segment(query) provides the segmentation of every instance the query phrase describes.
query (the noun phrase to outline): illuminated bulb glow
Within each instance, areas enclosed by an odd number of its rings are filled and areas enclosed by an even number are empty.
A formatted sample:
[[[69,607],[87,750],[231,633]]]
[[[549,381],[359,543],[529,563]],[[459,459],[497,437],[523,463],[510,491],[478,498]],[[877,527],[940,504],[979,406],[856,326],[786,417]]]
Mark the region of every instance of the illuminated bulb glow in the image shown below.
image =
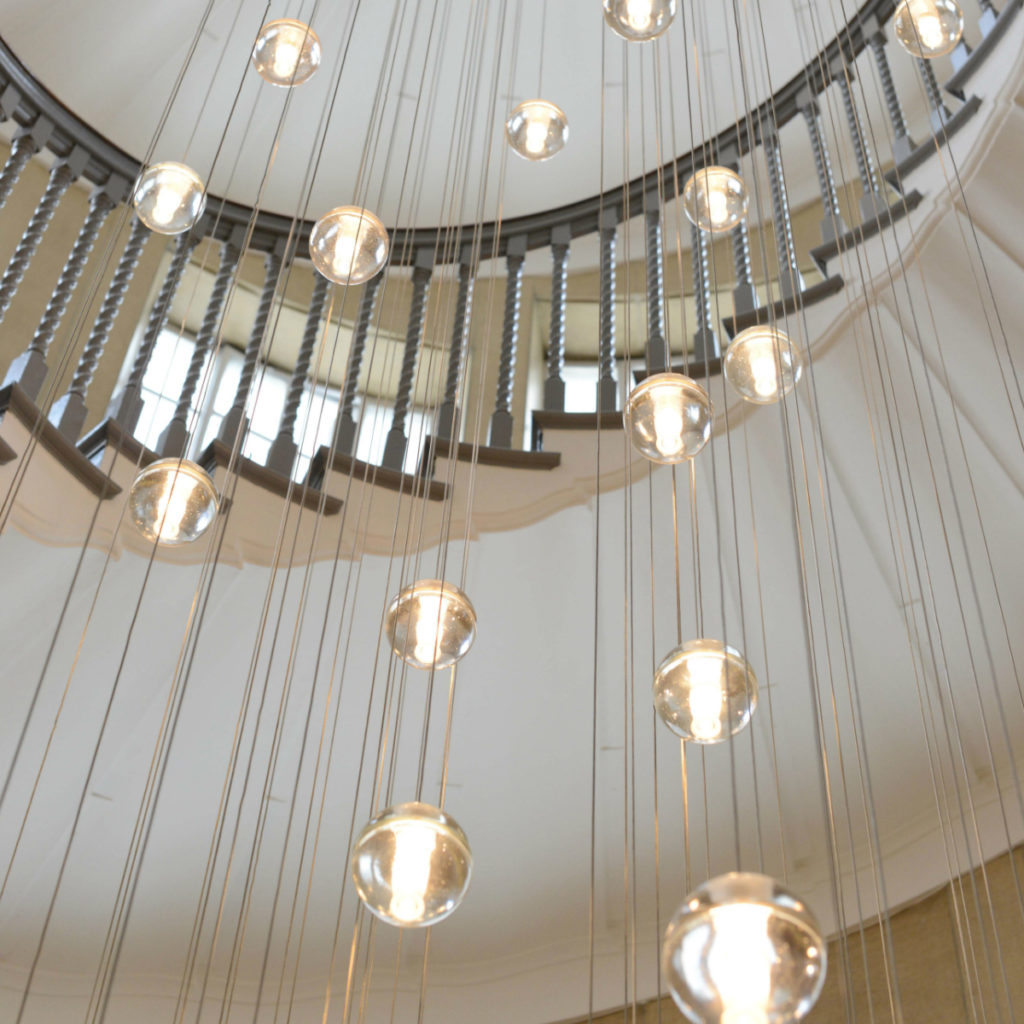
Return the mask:
[[[274,53],[273,69],[276,76],[281,79],[290,79],[295,75],[301,55],[301,50],[299,46],[293,43],[279,40],[276,45]]]
[[[911,10],[914,26],[924,47],[931,50],[942,48],[945,41],[941,20],[934,6],[929,3],[919,3],[911,5]]]
[[[777,362],[774,347],[770,341],[766,340],[755,349],[750,358],[750,367],[754,380],[754,388],[758,395],[764,398],[768,398],[778,393],[778,385]]]
[[[725,223],[729,218],[728,198],[722,190],[716,188],[712,188],[707,196],[708,206],[709,218],[713,224],[718,225]]]
[[[723,664],[720,658],[707,654],[698,654],[690,657],[688,664],[691,680],[688,701],[692,719],[691,730],[696,739],[702,741],[713,741],[721,735],[723,726],[722,715],[725,698],[722,682]]]
[[[157,192],[156,199],[151,212],[152,219],[161,226],[170,224],[178,212],[182,202],[182,194],[169,185],[163,185]]]
[[[438,838],[432,829],[413,822],[406,822],[396,826],[394,831],[395,851],[392,865],[391,884],[392,893],[388,911],[396,920],[411,923],[422,920],[425,910],[425,897],[430,879],[431,863]]]
[[[161,541],[174,543],[180,536],[182,523],[188,512],[189,501],[196,484],[186,473],[176,472],[170,475],[157,501],[156,533]]]
[[[684,418],[678,403],[679,397],[674,389],[668,393],[654,393],[654,413],[655,445],[662,456],[669,457],[679,454],[684,449]]]
[[[344,279],[350,277],[356,257],[358,238],[344,230],[337,237],[332,258],[331,265],[336,277]]]
[[[420,596],[419,609],[414,626],[414,635],[415,639],[414,656],[420,663],[429,664],[436,662],[440,654],[440,629],[451,604],[446,597],[440,594],[425,593]]]
[[[653,0],[628,0],[626,7],[626,17],[630,28],[637,32],[645,32],[651,28],[654,22]]]
[[[767,932],[772,909],[761,905],[737,903],[716,908],[712,916],[714,937],[706,953],[706,969],[710,979],[718,991],[723,1009],[721,1024],[765,1024],[771,1003],[772,971],[776,954]]]
[[[549,129],[548,123],[544,120],[533,119],[529,121],[526,127],[525,138],[525,145],[528,151],[535,154],[544,153]]]

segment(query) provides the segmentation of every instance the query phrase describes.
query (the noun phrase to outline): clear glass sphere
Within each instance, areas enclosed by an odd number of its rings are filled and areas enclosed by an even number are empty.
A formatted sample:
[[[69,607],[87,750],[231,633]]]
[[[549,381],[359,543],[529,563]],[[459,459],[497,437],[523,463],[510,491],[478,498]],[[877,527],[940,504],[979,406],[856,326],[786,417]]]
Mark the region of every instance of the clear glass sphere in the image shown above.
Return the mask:
[[[605,20],[614,31],[628,41],[647,41],[658,37],[668,29],[676,14],[676,0],[604,0],[603,4]]]
[[[449,917],[461,903],[469,884],[472,867],[472,856],[466,835],[450,816],[427,804],[411,802],[389,808],[373,819],[364,827],[355,844],[351,860],[351,870],[360,899],[375,916],[388,923],[403,927],[426,927]]]
[[[799,350],[785,333],[769,325],[756,325],[741,331],[730,344],[723,359],[723,371],[731,386],[747,401],[758,404],[769,404],[779,401],[794,388],[802,373],[802,358]]]
[[[634,388],[628,397],[624,414],[625,427],[634,448],[651,461],[661,464],[674,464],[694,457],[702,450],[711,436],[712,406],[706,391],[695,381],[681,374],[666,372],[649,376]]]
[[[526,159],[537,162],[549,159],[562,150],[568,141],[569,129],[565,113],[556,105],[545,100],[535,99],[523,102],[514,108],[506,122],[506,134],[509,144],[516,153]]]
[[[148,540],[168,545],[183,545],[197,540],[213,522],[217,511],[217,495],[212,481],[206,472],[194,462],[176,458],[165,458],[152,463],[137,475],[130,489],[128,501],[128,511],[137,528]]]
[[[309,249],[312,261],[319,272],[329,280],[337,284],[360,284],[375,276],[385,265],[389,252],[389,236],[382,222],[368,210],[353,206],[334,208],[318,220],[311,231]]]
[[[700,229],[713,233],[722,233],[733,229],[746,217],[749,199],[745,183],[739,174],[727,167],[713,166],[698,170],[687,179],[683,191],[683,205],[687,218]]]
[[[427,669],[448,667],[463,658],[475,639],[476,613],[468,597],[455,585],[439,580],[429,579],[418,581],[402,590],[388,607],[385,620],[385,631],[395,653],[413,667]]]
[[[695,639],[673,649],[657,667],[653,688],[654,706],[660,718],[672,731],[684,739],[704,744],[719,743],[741,730],[749,721],[757,705],[757,680],[751,668],[737,650],[714,639]]]
[[[166,161],[148,166],[140,175],[136,183],[132,199],[137,216],[144,225],[152,231],[166,235],[180,234],[192,228],[203,213],[206,203],[205,185],[197,173],[186,165],[171,161]]]
[[[964,26],[963,12],[957,0],[903,0],[896,8],[893,25],[897,39],[904,49],[913,56],[926,59],[936,58],[950,53],[961,39]]]
[[[827,949],[815,918],[801,900],[770,877],[751,873],[730,873],[713,878],[690,894],[669,924],[662,946],[662,973],[678,1007],[692,1024],[788,1024],[805,1016],[821,994],[827,967]]]
[[[251,57],[254,68],[263,79],[276,86],[289,87],[302,84],[310,79],[319,67],[321,59],[321,47],[319,38],[312,28],[300,21],[284,18],[267,22],[259,32]]]

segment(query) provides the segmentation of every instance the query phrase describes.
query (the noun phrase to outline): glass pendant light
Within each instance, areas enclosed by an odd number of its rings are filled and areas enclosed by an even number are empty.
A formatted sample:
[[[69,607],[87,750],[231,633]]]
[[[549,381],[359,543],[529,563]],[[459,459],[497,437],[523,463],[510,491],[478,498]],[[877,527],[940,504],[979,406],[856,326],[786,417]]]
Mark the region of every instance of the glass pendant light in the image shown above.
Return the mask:
[[[751,668],[737,650],[714,639],[695,639],[673,649],[660,664],[655,674],[653,689],[654,706],[660,718],[672,731],[684,739],[704,744],[718,743],[741,730],[749,721],[757,705],[757,680]]]
[[[723,371],[731,386],[747,401],[758,404],[770,404],[778,401],[790,392],[799,380],[802,373],[802,359],[799,351],[785,333],[769,325],[755,325],[740,332],[729,345],[723,360]]]
[[[894,31],[901,46],[914,57],[930,59],[948,54],[955,48],[962,36],[964,25],[963,12],[957,0],[901,0],[894,14]]]
[[[506,134],[509,144],[517,154],[530,161],[537,162],[549,159],[562,150],[568,141],[569,130],[566,115],[558,106],[545,100],[535,99],[525,101],[514,108],[506,122]]]
[[[683,206],[689,221],[703,230],[714,233],[726,232],[734,228],[746,217],[749,200],[745,184],[739,174],[727,167],[711,166],[696,171],[686,182],[683,191]]]
[[[472,867],[472,856],[466,835],[450,816],[427,804],[411,802],[389,808],[368,823],[356,841],[351,860],[351,870],[360,899],[375,916],[388,923],[403,927],[426,927],[449,917],[461,903],[469,884]]]
[[[152,463],[137,475],[130,489],[128,501],[129,515],[141,533],[150,541],[175,546],[190,543],[198,539],[214,520],[217,509],[217,494],[209,475],[193,461],[176,458],[165,458]]]
[[[321,59],[321,47],[319,38],[310,26],[298,20],[284,18],[267,22],[259,32],[251,57],[252,63],[258,74],[268,82],[276,86],[289,87],[302,84],[310,79],[319,67]]]
[[[389,252],[389,237],[383,223],[370,211],[354,206],[344,206],[333,209],[316,222],[310,234],[309,249],[312,261],[319,272],[329,280],[337,284],[361,284],[375,276],[385,265]]]
[[[827,950],[815,918],[801,900],[770,877],[749,873],[729,873],[710,880],[690,894],[669,925],[662,945],[662,972],[678,1007],[692,1024],[790,1024],[806,1015],[820,995],[827,969]]]
[[[437,669],[451,666],[465,655],[475,639],[476,613],[468,597],[457,587],[441,580],[428,579],[418,581],[402,590],[388,607],[385,620],[385,631],[395,653],[414,668]]]
[[[668,29],[676,14],[676,0],[604,0],[603,4],[605,20],[614,31],[628,41],[647,41],[658,37]]]
[[[138,218],[149,230],[166,235],[181,234],[194,226],[205,209],[206,199],[204,183],[197,173],[185,164],[169,161],[148,166],[140,175],[134,190],[132,200]]]
[[[661,464],[673,464],[692,458],[705,446],[711,435],[712,407],[706,391],[692,379],[681,374],[668,372],[651,375],[635,387],[628,397],[624,414],[625,427],[634,448],[649,460]]]

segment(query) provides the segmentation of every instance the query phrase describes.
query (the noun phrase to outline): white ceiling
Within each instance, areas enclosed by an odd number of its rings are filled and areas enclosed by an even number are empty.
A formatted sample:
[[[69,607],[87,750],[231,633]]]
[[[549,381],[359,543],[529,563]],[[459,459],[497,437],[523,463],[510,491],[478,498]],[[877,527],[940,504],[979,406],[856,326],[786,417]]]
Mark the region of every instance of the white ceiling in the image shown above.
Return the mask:
[[[293,92],[282,123],[288,92],[263,83],[247,64],[248,53],[267,6],[258,0],[217,0],[153,152],[155,159],[185,159],[210,179],[213,192],[288,215],[298,210],[313,217],[333,206],[359,201],[377,210],[387,223],[434,225],[513,216],[556,207],[594,194],[684,151],[737,119],[739,113],[793,76],[833,31],[834,4],[767,0],[759,6],[683,4],[670,32],[657,45],[628,47],[604,25],[600,0],[522,0],[521,28],[515,45],[518,0],[362,0],[271,1],[268,15],[310,18],[323,43],[324,62],[314,80]],[[138,159],[146,156],[206,2],[187,0],[172,5],[113,0],[102,5],[82,0],[52,0],[43,18],[36,0],[0,0],[3,37],[33,74],[79,116]],[[555,159],[537,166],[511,156],[500,131],[507,110],[537,90],[543,37],[543,94],[563,107],[570,121],[570,145]],[[318,157],[321,119],[341,67],[340,85],[308,205],[299,201],[309,168]],[[813,172],[804,146],[789,156],[795,202],[813,194]],[[923,107],[910,60],[897,61],[896,74],[913,113]],[[386,101],[373,117],[374,97],[383,73]],[[881,110],[870,74],[866,89],[873,115]],[[360,180],[359,171],[368,139],[374,155]],[[280,123],[280,145],[267,173],[269,152]],[[389,29],[397,10],[397,41],[388,49]],[[732,9],[743,11],[738,44]],[[464,101],[468,96],[475,116],[466,121]],[[490,111],[492,85],[498,94],[495,116]],[[629,119],[622,118],[628,90]]]

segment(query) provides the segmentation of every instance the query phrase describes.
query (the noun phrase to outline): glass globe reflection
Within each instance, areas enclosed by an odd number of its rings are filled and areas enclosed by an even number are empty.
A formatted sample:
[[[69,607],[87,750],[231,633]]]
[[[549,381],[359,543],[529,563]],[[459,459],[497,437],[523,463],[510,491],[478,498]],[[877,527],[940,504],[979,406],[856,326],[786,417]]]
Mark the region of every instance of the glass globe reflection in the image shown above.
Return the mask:
[[[649,376],[632,390],[628,398],[624,414],[625,427],[634,448],[649,460],[661,464],[674,464],[694,457],[710,439],[712,420],[712,406],[706,391],[692,379],[681,374],[668,372]]]
[[[191,543],[199,538],[214,520],[217,510],[217,496],[211,477],[192,461],[175,458],[165,458],[152,463],[137,475],[130,489],[128,501],[128,513],[139,531],[150,541],[173,546]]]
[[[430,805],[412,802],[391,807],[370,821],[362,831],[355,844],[351,860],[351,869],[359,897],[370,912],[385,922],[402,927],[426,927],[449,917],[461,903],[469,884],[472,867],[472,856],[466,835],[450,816]]]
[[[818,924],[804,903],[772,878],[754,873],[730,873],[712,879],[692,892],[668,926],[662,948],[662,973],[678,1007],[692,1024],[788,1024],[805,1016],[821,994],[827,967],[827,951]]]
[[[476,613],[467,596],[455,585],[439,580],[430,579],[419,581],[403,589],[388,607],[385,620],[385,631],[395,653],[407,663],[417,668],[438,669],[451,666],[465,655],[475,639]]]
[[[739,174],[727,167],[711,166],[697,171],[686,181],[683,191],[683,205],[687,218],[700,229],[713,233],[721,233],[733,229],[746,217],[749,200],[745,184]]]
[[[757,683],[755,675],[741,654],[733,648],[713,639],[695,639],[673,649],[656,669],[653,690],[654,706],[660,718],[672,731],[684,739],[704,744],[718,743],[741,730],[749,721],[757,705]]]
[[[319,37],[307,24],[293,19],[283,18],[266,23],[259,32],[251,57],[252,64],[259,75],[273,85],[287,87],[298,85],[308,81],[318,69],[321,59],[321,49]]]
[[[333,209],[318,220],[311,231],[309,245],[311,259],[318,271],[329,280],[337,284],[360,284],[375,276],[385,265],[389,252],[389,237],[383,223],[369,211],[353,205]]]
[[[723,371],[731,386],[747,401],[758,404],[768,404],[776,402],[793,390],[802,373],[802,360],[800,352],[785,333],[768,325],[756,325],[742,331],[734,338],[723,359]]]
[[[167,161],[148,166],[140,175],[134,190],[132,200],[138,218],[149,230],[166,235],[181,234],[193,227],[205,209],[206,201],[205,186],[198,174],[188,166],[177,162]]]
[[[913,56],[926,59],[936,58],[951,53],[962,37],[964,21],[962,10],[957,0],[903,0],[896,8],[893,25],[896,36],[902,47]]]
[[[604,12],[605,20],[614,31],[628,41],[647,41],[658,37],[668,29],[676,14],[676,0],[604,0]]]
[[[544,100],[536,99],[526,101],[516,106],[506,121],[506,136],[511,147],[520,156],[534,162],[540,162],[551,158],[563,149],[568,140],[569,130],[566,115],[557,105]]]

